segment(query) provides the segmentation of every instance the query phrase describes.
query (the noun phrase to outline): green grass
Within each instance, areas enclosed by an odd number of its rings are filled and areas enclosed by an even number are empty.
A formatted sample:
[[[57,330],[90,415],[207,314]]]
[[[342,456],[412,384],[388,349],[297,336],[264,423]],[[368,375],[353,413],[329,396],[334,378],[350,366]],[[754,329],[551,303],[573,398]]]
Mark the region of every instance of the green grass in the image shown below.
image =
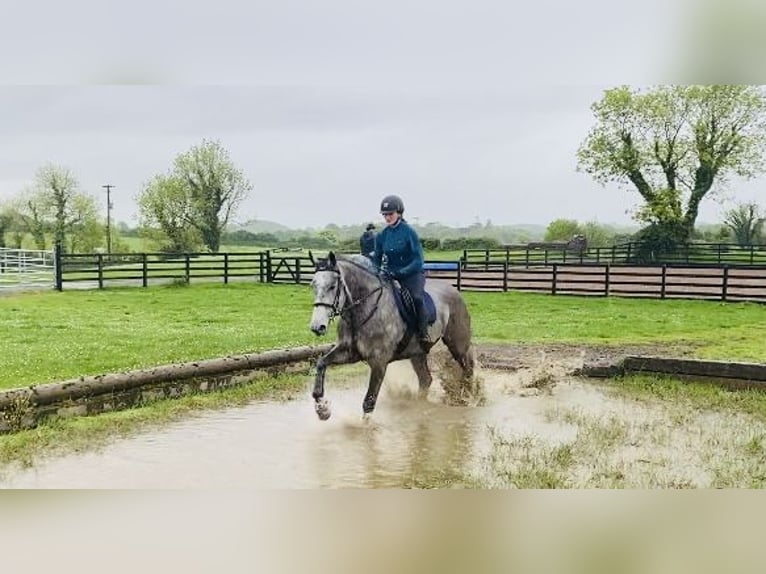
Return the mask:
[[[225,285],[219,283],[141,288],[111,288],[106,290],[22,293],[0,297],[0,388],[10,388],[76,377],[285,347],[331,342],[333,337],[315,338],[307,328],[312,310],[312,292],[308,286],[266,284],[243,282]],[[599,344],[614,345],[657,343],[694,345],[699,357],[766,361],[766,307],[755,304],[575,297],[517,293],[486,293],[463,293],[471,311],[475,340],[482,342]]]
[[[761,362],[766,360],[766,306],[750,303],[722,303],[706,301],[682,300],[671,301],[621,298],[596,298],[514,293],[482,293],[468,292],[463,294],[469,304],[478,338],[487,341],[589,344],[613,344],[680,343],[698,346],[697,355],[702,358],[735,359]]]
[[[266,349],[319,343],[307,329],[312,303],[310,289],[253,283],[244,284],[112,289],[100,291],[66,291],[59,293],[27,293],[0,298],[0,331],[3,369],[0,373],[0,389],[42,382],[66,379],[83,375],[119,371],[168,363],[259,351]]]

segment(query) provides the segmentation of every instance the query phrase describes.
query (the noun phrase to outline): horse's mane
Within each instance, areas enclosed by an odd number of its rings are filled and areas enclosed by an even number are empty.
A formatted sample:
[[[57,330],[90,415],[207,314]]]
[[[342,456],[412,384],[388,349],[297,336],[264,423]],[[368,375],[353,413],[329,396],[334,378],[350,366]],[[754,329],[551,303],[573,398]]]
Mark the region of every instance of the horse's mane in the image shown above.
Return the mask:
[[[372,273],[376,273],[377,269],[373,262],[367,257],[359,254],[338,254],[335,258],[339,261],[348,261],[362,267],[368,271]]]

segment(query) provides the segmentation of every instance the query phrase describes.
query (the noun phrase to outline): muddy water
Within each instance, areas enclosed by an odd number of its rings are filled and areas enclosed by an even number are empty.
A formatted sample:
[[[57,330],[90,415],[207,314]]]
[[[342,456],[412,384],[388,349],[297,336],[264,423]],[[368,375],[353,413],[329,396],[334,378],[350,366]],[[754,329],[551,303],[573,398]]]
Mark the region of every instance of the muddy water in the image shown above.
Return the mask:
[[[494,427],[508,434],[535,433],[554,441],[571,439],[577,428],[562,422],[547,422],[544,412],[559,405],[574,407],[603,403],[603,395],[588,385],[566,380],[558,381],[555,392],[529,396],[519,391],[520,381],[507,372],[483,371],[485,400],[482,406],[449,406],[443,400],[443,392],[437,379],[426,402],[415,400],[416,378],[406,362],[391,365],[372,421],[362,421],[361,402],[365,388],[364,373],[338,388],[328,382],[328,397],[332,403],[333,417],[327,422],[318,421],[308,394],[298,394],[295,400],[280,402],[257,402],[244,407],[205,413],[188,420],[117,441],[97,451],[43,460],[30,469],[0,474],[0,486],[7,488],[149,489],[156,488],[323,488],[427,486],[454,482],[454,477],[478,473],[489,444],[489,427]]]

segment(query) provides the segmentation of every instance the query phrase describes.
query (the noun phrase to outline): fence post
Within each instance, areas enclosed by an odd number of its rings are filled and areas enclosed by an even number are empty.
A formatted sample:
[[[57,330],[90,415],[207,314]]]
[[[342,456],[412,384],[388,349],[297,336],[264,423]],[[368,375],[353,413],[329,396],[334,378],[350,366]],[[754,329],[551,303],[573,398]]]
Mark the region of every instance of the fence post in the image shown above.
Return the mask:
[[[228,252],[224,254],[224,284],[228,284],[229,281],[228,272],[229,267]]]
[[[485,249],[485,271],[488,270],[489,262],[489,249]]]
[[[556,295],[557,283],[557,277],[558,265],[554,263],[553,265],[552,284],[552,295]]]
[[[607,296],[609,295],[610,287],[610,265],[606,263],[605,268],[605,278],[604,291],[604,295]]]
[[[142,286],[147,288],[148,284],[148,258],[147,253],[142,253]]]
[[[185,281],[188,285],[190,282],[190,255],[187,251],[187,253],[185,253]]]
[[[717,262],[720,266],[721,263],[722,249],[722,245],[723,244],[719,243],[717,245]]]
[[[99,289],[103,289],[103,254],[99,253],[97,255],[98,278]]]
[[[626,259],[626,263],[632,262],[631,261],[631,254],[632,242],[628,242],[628,245]]]
[[[508,291],[508,276],[509,268],[507,260],[503,268],[503,291],[506,292]]]
[[[59,291],[63,291],[63,279],[62,256],[62,246],[60,241],[57,241],[54,248],[54,273],[55,289]]]
[[[300,258],[296,256],[295,261],[295,280],[296,284],[300,284],[301,280],[301,267]]]
[[[458,261],[457,268],[457,275],[456,280],[457,284],[456,287],[459,292],[461,290],[462,276],[462,263]]]
[[[723,266],[722,289],[722,300],[725,301],[727,300],[728,282],[729,273],[729,268],[728,264]]]
[[[273,279],[272,274],[272,267],[271,254],[270,250],[267,250],[266,255],[266,282],[271,283]]]
[[[666,272],[667,268],[666,264],[662,264],[661,281],[661,299],[665,299],[666,297]]]

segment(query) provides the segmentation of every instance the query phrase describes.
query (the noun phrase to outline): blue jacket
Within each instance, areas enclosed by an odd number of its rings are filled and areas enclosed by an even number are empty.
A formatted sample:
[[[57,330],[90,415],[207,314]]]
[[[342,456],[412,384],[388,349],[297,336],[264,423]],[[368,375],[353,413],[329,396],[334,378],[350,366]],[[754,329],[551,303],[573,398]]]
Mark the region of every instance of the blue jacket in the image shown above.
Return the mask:
[[[422,246],[416,232],[404,219],[400,219],[397,225],[393,227],[387,226],[376,235],[375,252],[373,261],[379,269],[384,269],[391,273],[395,278],[407,277],[423,271],[424,261]],[[382,263],[385,257],[385,265]]]

